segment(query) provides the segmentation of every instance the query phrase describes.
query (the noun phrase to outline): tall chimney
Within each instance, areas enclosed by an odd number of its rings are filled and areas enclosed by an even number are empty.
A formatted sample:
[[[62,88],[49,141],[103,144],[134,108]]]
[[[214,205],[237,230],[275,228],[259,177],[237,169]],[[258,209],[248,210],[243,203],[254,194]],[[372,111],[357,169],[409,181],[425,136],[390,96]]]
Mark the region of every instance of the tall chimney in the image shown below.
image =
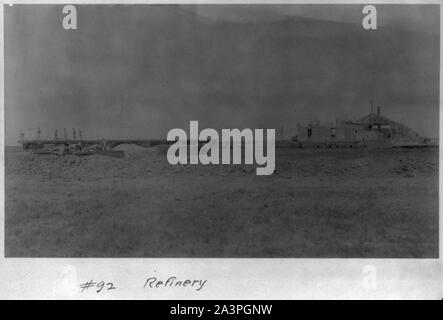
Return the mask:
[[[377,115],[381,115],[381,108],[379,105],[377,108]]]

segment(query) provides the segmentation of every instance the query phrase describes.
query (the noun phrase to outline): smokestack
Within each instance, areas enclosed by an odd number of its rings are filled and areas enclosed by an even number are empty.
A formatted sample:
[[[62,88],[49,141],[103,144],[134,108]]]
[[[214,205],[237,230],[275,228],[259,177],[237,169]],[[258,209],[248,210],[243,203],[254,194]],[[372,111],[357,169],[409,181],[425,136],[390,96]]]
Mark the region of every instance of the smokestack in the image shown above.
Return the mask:
[[[381,115],[381,108],[379,105],[377,108],[377,115]]]

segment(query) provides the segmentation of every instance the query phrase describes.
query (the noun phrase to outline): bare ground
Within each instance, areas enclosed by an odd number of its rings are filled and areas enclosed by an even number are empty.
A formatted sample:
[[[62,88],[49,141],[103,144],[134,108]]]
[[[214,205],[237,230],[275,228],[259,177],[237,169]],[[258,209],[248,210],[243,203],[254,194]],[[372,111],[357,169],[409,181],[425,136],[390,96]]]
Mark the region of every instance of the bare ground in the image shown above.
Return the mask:
[[[323,257],[434,258],[438,256],[438,149],[319,150],[277,149],[276,172],[271,176],[256,176],[254,166],[233,165],[205,166],[198,165],[172,166],[168,164],[163,149],[129,149],[126,158],[33,155],[15,148],[6,148],[6,170],[5,252],[7,257],[297,257]]]

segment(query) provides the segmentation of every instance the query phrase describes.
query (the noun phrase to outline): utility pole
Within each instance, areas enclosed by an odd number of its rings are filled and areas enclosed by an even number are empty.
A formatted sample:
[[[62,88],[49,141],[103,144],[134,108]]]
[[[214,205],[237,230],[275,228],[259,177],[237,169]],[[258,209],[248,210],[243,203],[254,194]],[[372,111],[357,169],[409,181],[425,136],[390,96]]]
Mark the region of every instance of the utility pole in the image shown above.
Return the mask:
[[[41,134],[41,130],[39,126],[37,129],[37,140],[40,140]]]

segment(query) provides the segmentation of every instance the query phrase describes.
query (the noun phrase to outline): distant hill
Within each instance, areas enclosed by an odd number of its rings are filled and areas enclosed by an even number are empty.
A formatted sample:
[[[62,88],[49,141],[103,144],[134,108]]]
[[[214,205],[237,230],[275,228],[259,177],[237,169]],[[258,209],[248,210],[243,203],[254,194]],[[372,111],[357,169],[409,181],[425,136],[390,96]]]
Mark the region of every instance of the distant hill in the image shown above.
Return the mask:
[[[14,71],[6,64],[7,78],[19,91],[15,95],[27,95],[14,104],[18,114],[33,116],[29,111],[31,105],[36,119],[42,121],[46,118],[48,127],[54,126],[51,116],[56,115],[58,122],[80,124],[89,135],[116,135],[126,133],[139,137],[163,137],[170,128],[188,126],[190,120],[199,120],[202,126],[218,128],[245,127],[285,128],[286,134],[290,135],[297,122],[316,120],[357,119],[368,113],[370,99],[382,105],[385,115],[394,120],[405,124],[422,135],[438,137],[439,75],[439,35],[414,32],[388,27],[373,31],[364,31],[360,25],[296,18],[275,22],[243,24],[213,21],[194,15],[175,6],[140,6],[137,14],[126,7],[116,10],[114,24],[99,9],[82,12],[81,5],[79,11],[83,23],[77,32],[68,34],[58,29],[44,33],[55,21],[39,22],[32,27],[36,30],[36,39],[29,39],[16,30],[14,41],[6,40],[6,60],[11,59],[16,52],[16,41],[27,40],[26,64],[17,63]],[[12,108],[14,93],[7,93],[7,107]]]

